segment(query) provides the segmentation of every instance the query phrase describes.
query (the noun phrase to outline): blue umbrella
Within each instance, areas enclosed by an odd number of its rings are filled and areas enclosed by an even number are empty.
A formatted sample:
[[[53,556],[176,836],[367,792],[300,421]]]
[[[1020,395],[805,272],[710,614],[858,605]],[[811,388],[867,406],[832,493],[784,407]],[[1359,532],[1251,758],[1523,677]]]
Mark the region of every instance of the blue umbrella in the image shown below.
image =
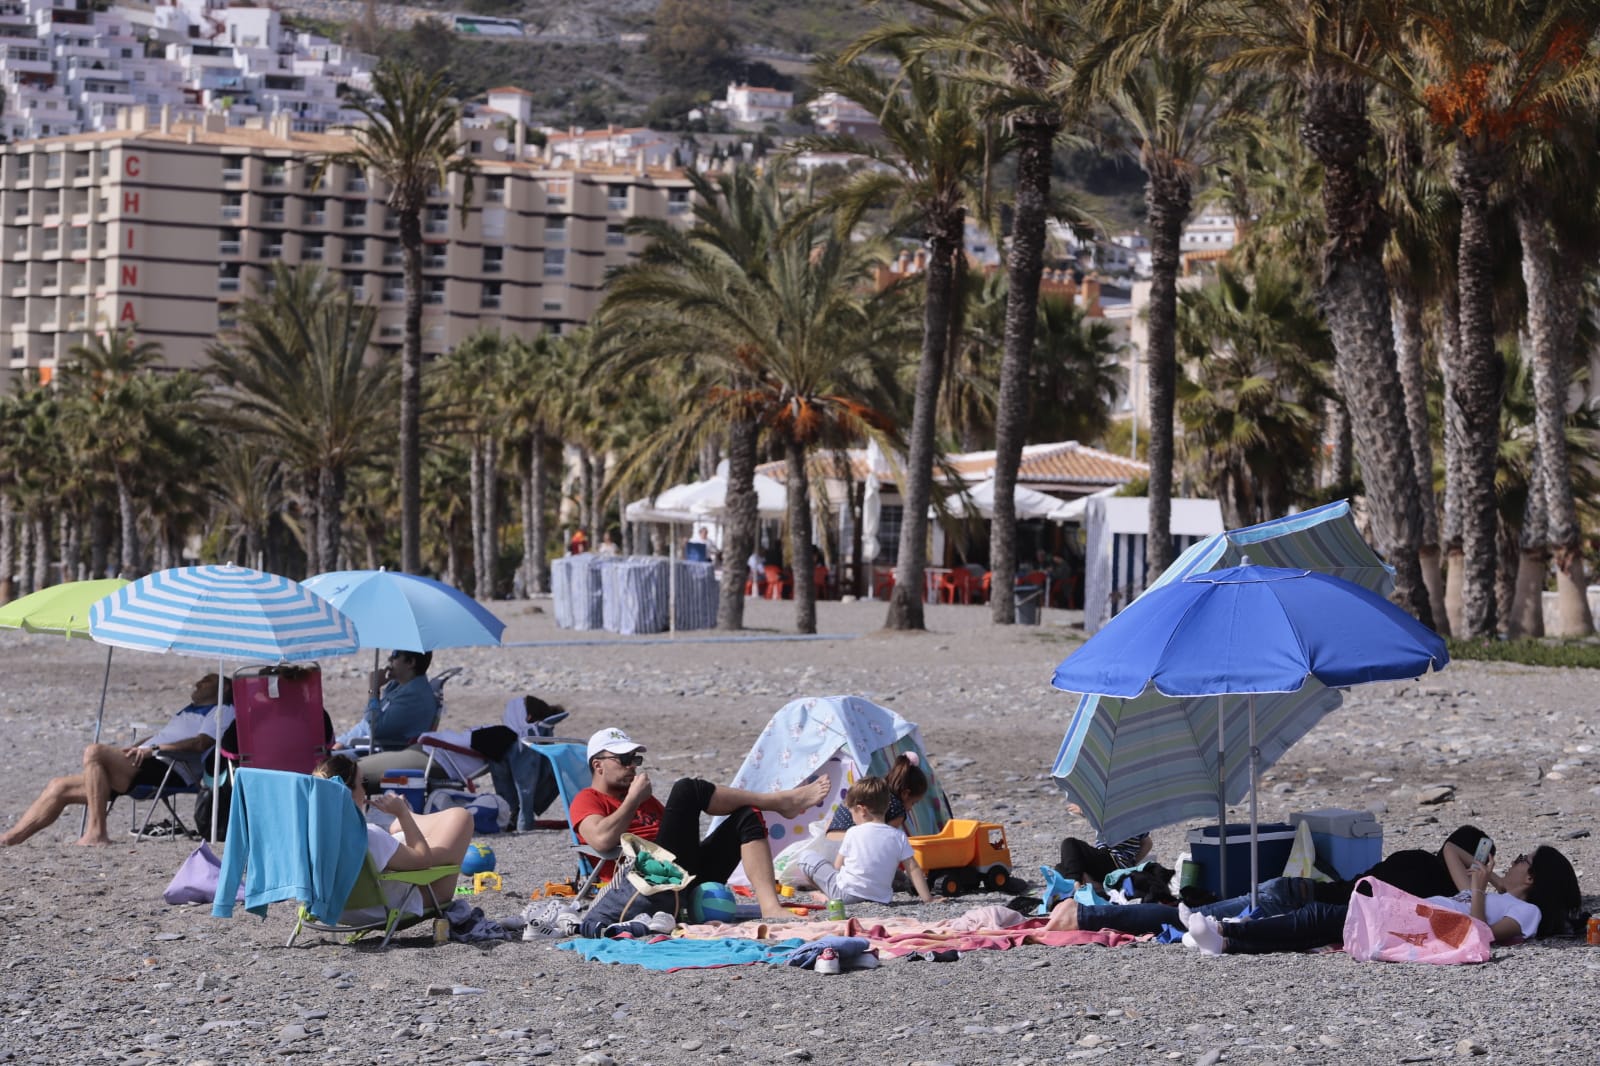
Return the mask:
[[[239,659],[272,662],[293,662],[354,653],[361,647],[355,625],[329,603],[288,578],[228,564],[177,568],[160,571],[128,584],[90,607],[89,633],[98,643],[140,650],[218,659],[218,698],[223,688],[223,659]],[[214,746],[214,777],[220,775],[220,743]],[[216,840],[218,804],[214,804],[211,838]]]
[[[353,570],[323,573],[307,579],[304,585],[355,621],[364,648],[398,649],[421,652],[445,648],[499,644],[506,624],[464,592],[430,578],[383,570]]]
[[[1134,796],[1152,811],[1171,803],[1169,769],[1202,760],[1213,737],[1218,747],[1215,769],[1219,811],[1225,811],[1226,782],[1222,751],[1229,729],[1224,716],[1226,695],[1248,695],[1253,885],[1255,877],[1255,784],[1261,760],[1256,731],[1255,694],[1298,692],[1414,677],[1449,663],[1443,640],[1394,605],[1366,589],[1331,575],[1304,570],[1247,565],[1195,575],[1150,589],[1059,666],[1052,683],[1067,691],[1130,699],[1126,739],[1109,716],[1076,715],[1062,754],[1072,745],[1075,765],[1087,755],[1107,775],[1137,764],[1151,781],[1134,782]],[[1274,701],[1268,724],[1275,757],[1339,702],[1336,693],[1311,699]],[[1198,701],[1179,698],[1218,696],[1214,731],[1197,720]],[[1128,752],[1120,769],[1110,754],[1119,743]]]

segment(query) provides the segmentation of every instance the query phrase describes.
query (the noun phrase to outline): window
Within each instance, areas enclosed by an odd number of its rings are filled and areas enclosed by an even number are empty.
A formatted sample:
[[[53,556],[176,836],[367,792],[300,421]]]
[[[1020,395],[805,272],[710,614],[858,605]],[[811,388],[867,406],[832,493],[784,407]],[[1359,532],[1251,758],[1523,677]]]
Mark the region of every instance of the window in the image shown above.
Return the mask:
[[[43,250],[45,253],[56,252],[59,248],[59,229],[48,229],[43,232]]]
[[[383,300],[387,302],[402,302],[405,294],[403,283],[398,279],[386,279],[383,290]]]
[[[614,247],[625,246],[627,240],[622,224],[610,223],[606,225],[605,245]]]
[[[628,207],[628,185],[611,184],[607,188],[607,211],[626,211]]]
[[[449,228],[449,208],[431,207],[428,212],[425,224],[425,232],[438,235],[447,233]]]
[[[302,259],[309,261],[320,261],[324,258],[325,244],[324,238],[320,235],[303,237],[302,252]]]
[[[224,158],[224,168],[222,172],[222,181],[227,182],[238,182],[243,180],[243,158],[236,156],[229,156]]]
[[[285,217],[286,198],[281,196],[275,196],[267,199],[266,205],[263,211],[263,223],[284,223]]]
[[[668,196],[668,215],[674,215],[688,213],[691,208],[689,189],[671,189]]]
[[[220,231],[219,254],[226,256],[236,256],[241,254],[242,243],[240,229],[224,229]]]
[[[569,182],[566,178],[558,180],[551,180],[546,183],[546,206],[563,206],[567,203],[569,192]]]
[[[482,272],[488,274],[498,274],[503,270],[504,249],[500,247],[485,247],[483,251],[482,266]]]
[[[62,156],[59,154],[47,154],[46,161],[46,181],[60,179],[62,172]]]
[[[506,178],[502,176],[491,176],[488,180],[485,199],[489,203],[501,203],[505,202],[506,186]]]
[[[543,254],[543,272],[545,277],[559,277],[565,275],[566,253],[564,249],[546,249]]]
[[[445,281],[441,279],[430,279],[426,281],[425,297],[425,303],[431,305],[442,305],[445,301]]]
[[[385,242],[384,246],[383,265],[388,266],[400,266],[403,262],[403,253],[398,243],[394,242]]]
[[[366,216],[365,203],[351,201],[345,203],[343,210],[343,223],[346,228],[363,228],[366,224]]]
[[[546,243],[565,243],[567,232],[565,218],[552,218],[546,220],[544,238]]]
[[[223,193],[222,218],[229,220],[236,220],[241,218],[243,213],[242,193]]]
[[[308,225],[324,225],[327,219],[326,200],[322,198],[314,198],[306,201],[304,207],[304,222]]]
[[[241,284],[239,266],[234,264],[219,266],[219,273],[218,288],[219,292],[238,292]]]
[[[900,504],[890,504],[886,503],[881,505],[878,536],[879,552],[875,561],[884,564],[896,564],[901,530],[904,518],[904,506]]]
[[[544,312],[560,312],[563,306],[561,301],[557,300],[545,300],[542,305]]]
[[[425,269],[444,269],[447,265],[447,248],[443,245],[430,245],[426,247],[423,264]]]
[[[269,187],[283,187],[286,183],[286,165],[281,162],[267,163],[264,175],[264,184]]]
[[[502,287],[500,282],[483,283],[481,295],[480,306],[487,309],[497,309],[501,306],[502,294]]]
[[[353,171],[347,178],[345,184],[345,190],[348,192],[367,192],[368,186],[364,173],[357,171]]]
[[[32,154],[21,154],[16,157],[16,172],[18,181],[29,181],[31,177],[31,166]]]
[[[346,241],[342,257],[342,262],[347,265],[363,265],[365,261],[365,247],[364,242],[354,242]]]
[[[282,258],[283,252],[283,245],[280,239],[275,239],[263,248],[263,257],[270,259],[277,259]]]

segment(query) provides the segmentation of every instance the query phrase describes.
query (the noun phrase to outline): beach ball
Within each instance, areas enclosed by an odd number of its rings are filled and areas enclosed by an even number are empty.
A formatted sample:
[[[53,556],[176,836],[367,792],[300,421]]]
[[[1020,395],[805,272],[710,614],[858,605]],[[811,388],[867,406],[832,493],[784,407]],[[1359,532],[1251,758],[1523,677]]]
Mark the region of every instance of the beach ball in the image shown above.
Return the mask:
[[[461,865],[462,874],[469,875],[495,870],[496,858],[493,848],[486,844],[474,841],[469,846]]]
[[[697,922],[710,922],[714,921],[728,923],[736,921],[737,903],[735,895],[725,884],[716,882],[700,882],[695,886],[691,917]]]

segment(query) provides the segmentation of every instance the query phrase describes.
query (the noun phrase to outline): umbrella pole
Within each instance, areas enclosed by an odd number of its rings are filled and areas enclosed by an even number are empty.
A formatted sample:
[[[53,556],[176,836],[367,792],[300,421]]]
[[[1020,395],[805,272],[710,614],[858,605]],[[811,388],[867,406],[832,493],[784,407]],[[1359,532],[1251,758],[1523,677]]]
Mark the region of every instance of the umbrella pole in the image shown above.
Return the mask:
[[[1226,898],[1227,868],[1226,782],[1225,763],[1224,708],[1225,697],[1219,694],[1217,714],[1218,740],[1218,841],[1219,851],[1218,892],[1219,898]]]
[[[1250,795],[1250,850],[1251,878],[1250,897],[1252,910],[1257,906],[1257,887],[1259,883],[1258,858],[1258,822],[1257,795],[1259,760],[1259,749],[1256,742],[1256,715],[1255,694],[1249,694],[1249,733],[1251,788]]]
[[[222,723],[222,707],[225,701],[224,690],[224,663],[219,659],[219,665],[216,695],[217,702],[215,709],[217,714],[213,750],[213,761],[211,822],[209,836],[210,842],[214,844],[219,840],[218,834],[221,785],[220,775],[221,763],[221,743],[226,730]]]
[[[677,559],[676,550],[677,524],[675,523],[670,526],[671,532],[669,544],[669,633],[675,634],[676,630],[677,579],[676,564]]]
[[[93,736],[93,744],[98,745],[101,739],[103,724],[103,720],[107,697],[112,656],[114,648],[108,645],[106,664],[103,678],[102,689],[96,723]],[[81,837],[86,830],[87,820],[87,807],[84,808],[79,832]]]

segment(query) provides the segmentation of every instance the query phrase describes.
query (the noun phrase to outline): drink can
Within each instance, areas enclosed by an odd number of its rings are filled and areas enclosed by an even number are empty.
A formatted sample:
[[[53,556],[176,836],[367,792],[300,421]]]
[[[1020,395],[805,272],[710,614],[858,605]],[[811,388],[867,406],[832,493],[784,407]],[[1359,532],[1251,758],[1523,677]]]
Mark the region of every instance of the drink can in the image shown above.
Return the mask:
[[[1587,943],[1591,945],[1600,945],[1600,914],[1589,918],[1587,925]]]
[[[441,945],[447,943],[449,939],[450,924],[445,918],[435,918],[433,921],[433,941],[435,945]]]
[[[846,906],[842,899],[830,899],[827,904],[826,913],[828,918],[834,920],[845,920],[847,916]],[[1594,927],[1592,924],[1591,931]]]

